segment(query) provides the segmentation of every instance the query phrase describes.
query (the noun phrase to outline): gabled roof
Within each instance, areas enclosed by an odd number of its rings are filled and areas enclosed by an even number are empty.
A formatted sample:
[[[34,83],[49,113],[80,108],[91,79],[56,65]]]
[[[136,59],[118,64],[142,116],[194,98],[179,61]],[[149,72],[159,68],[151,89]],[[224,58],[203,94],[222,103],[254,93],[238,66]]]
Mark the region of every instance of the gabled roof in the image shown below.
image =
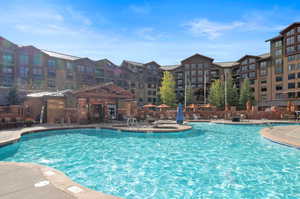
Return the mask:
[[[43,50],[43,48],[41,51],[52,57],[63,59],[68,60],[74,61],[72,60],[82,59],[79,57],[70,55],[56,52],[47,50]]]
[[[126,60],[125,60],[122,62],[126,63],[137,66],[141,67],[145,65],[142,63],[132,61]]]
[[[200,56],[200,57],[211,60],[212,61],[215,59],[199,54],[197,53],[181,61],[182,62],[183,62],[194,57]]]
[[[143,64],[144,65],[154,64],[160,66],[160,64],[158,64],[158,63],[154,61],[150,61],[150,62]]]
[[[238,60],[237,62],[239,62],[245,58],[248,57],[257,58],[257,59],[261,57],[253,55],[246,55],[248,54],[245,55]]]
[[[89,87],[74,91],[72,93],[77,96],[85,96],[106,98],[110,98],[129,99],[134,99],[134,95],[129,91],[122,88],[116,85],[112,82],[107,82],[109,83],[105,83],[94,86]]]
[[[283,34],[295,26],[300,26],[300,22],[295,22],[291,24],[285,28],[279,33],[282,34]]]
[[[271,56],[271,54],[269,53],[266,53],[262,54],[257,56],[259,56],[261,60],[270,58]]]
[[[160,68],[165,71],[169,71],[174,70],[180,67],[182,65],[164,65],[166,66],[161,66]]]
[[[266,42],[277,40],[284,38],[283,37],[283,35],[278,35],[278,36],[271,38],[265,41]]]
[[[238,65],[239,63],[235,61],[231,61],[227,62],[216,62],[212,63],[220,67],[224,68],[228,68]]]
[[[105,58],[106,59],[101,59],[95,62],[100,63],[108,63],[113,66],[118,66],[111,61]]]

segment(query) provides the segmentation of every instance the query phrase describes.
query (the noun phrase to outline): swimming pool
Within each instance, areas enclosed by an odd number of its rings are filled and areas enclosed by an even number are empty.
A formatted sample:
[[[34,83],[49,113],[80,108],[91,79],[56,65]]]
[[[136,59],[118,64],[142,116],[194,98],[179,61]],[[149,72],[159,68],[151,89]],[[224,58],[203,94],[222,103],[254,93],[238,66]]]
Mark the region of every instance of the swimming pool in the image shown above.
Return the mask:
[[[81,129],[48,131],[22,136],[21,140],[17,143],[0,148],[0,161],[32,162],[53,167],[62,171],[76,182],[95,190],[129,199],[134,198],[215,198],[300,198],[300,150],[273,143],[261,137],[258,132],[265,126],[261,125],[228,125],[205,123],[193,123],[193,130],[180,133],[128,133],[111,130]]]

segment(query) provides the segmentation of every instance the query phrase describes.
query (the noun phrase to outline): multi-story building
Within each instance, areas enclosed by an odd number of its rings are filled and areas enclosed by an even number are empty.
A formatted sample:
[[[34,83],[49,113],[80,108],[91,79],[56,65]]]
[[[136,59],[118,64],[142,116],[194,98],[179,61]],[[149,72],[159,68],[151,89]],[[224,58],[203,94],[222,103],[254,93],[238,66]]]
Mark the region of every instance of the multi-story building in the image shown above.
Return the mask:
[[[182,60],[180,65],[164,66],[161,68],[164,70],[170,71],[173,75],[176,82],[176,93],[177,97],[181,102],[184,97],[185,89],[186,85],[191,85],[192,91],[192,103],[200,104],[207,103],[207,98],[210,85],[212,81],[219,78],[221,71],[221,67],[214,63],[212,58],[202,55],[196,54],[183,60]]]
[[[84,87],[106,82],[113,82],[119,86],[131,91],[136,97],[138,104],[143,105],[149,103],[157,103],[159,100],[159,88],[162,76],[162,71],[167,70],[173,74],[176,82],[176,93],[177,97],[181,102],[184,98],[186,85],[191,85],[193,97],[192,102],[197,104],[208,103],[207,98],[210,86],[212,81],[219,78],[224,79],[230,76],[234,79],[235,84],[239,89],[244,79],[249,79],[258,107],[285,106],[289,100],[300,107],[300,21],[290,25],[281,31],[277,36],[266,41],[270,43],[270,53],[266,53],[261,55],[246,55],[236,61],[226,62],[214,62],[214,59],[200,54],[196,54],[181,61],[179,65],[165,66],[161,66],[154,61],[147,63],[141,63],[129,61],[125,61],[119,66],[106,59],[95,61],[85,58],[39,49],[33,46],[19,46],[1,37],[0,38],[0,88],[8,88],[14,86],[27,91],[36,90],[51,90],[78,89]]]
[[[155,104],[159,102],[159,88],[161,81],[162,76],[162,72],[160,68],[161,66],[155,62],[153,61],[146,63],[145,64],[131,61],[124,60],[121,65],[121,69],[128,72],[127,73],[127,74],[129,82],[129,90],[134,94],[139,105],[143,105],[148,103],[152,103]]]

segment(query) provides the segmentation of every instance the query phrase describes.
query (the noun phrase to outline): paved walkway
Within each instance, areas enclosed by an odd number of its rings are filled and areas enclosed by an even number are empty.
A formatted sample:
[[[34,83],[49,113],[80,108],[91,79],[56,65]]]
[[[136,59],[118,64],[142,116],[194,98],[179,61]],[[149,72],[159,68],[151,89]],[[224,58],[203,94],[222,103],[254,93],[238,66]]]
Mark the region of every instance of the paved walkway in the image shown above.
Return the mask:
[[[300,125],[293,125],[291,126],[278,126],[270,128],[265,128],[260,131],[261,135],[267,139],[271,140],[271,141],[286,145],[298,148],[300,148]]]
[[[119,199],[116,197],[100,193],[86,188],[73,182],[67,177],[62,173],[54,169],[47,167],[29,163],[0,162],[0,198],[3,199]]]

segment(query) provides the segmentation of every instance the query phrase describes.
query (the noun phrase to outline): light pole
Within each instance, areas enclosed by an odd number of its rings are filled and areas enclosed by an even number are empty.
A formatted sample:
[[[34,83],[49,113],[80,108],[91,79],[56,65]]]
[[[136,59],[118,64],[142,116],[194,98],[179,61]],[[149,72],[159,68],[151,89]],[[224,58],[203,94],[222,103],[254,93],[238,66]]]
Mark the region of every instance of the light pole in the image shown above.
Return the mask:
[[[227,103],[227,82],[226,84],[227,77],[227,73],[225,68],[224,78],[225,86],[225,109],[226,111]]]
[[[206,104],[206,70],[204,70],[204,104]]]
[[[187,74],[184,70],[185,78],[185,93],[184,100],[185,108],[186,110],[187,100],[187,98],[186,100],[187,96],[187,92],[186,94],[187,88]]]

